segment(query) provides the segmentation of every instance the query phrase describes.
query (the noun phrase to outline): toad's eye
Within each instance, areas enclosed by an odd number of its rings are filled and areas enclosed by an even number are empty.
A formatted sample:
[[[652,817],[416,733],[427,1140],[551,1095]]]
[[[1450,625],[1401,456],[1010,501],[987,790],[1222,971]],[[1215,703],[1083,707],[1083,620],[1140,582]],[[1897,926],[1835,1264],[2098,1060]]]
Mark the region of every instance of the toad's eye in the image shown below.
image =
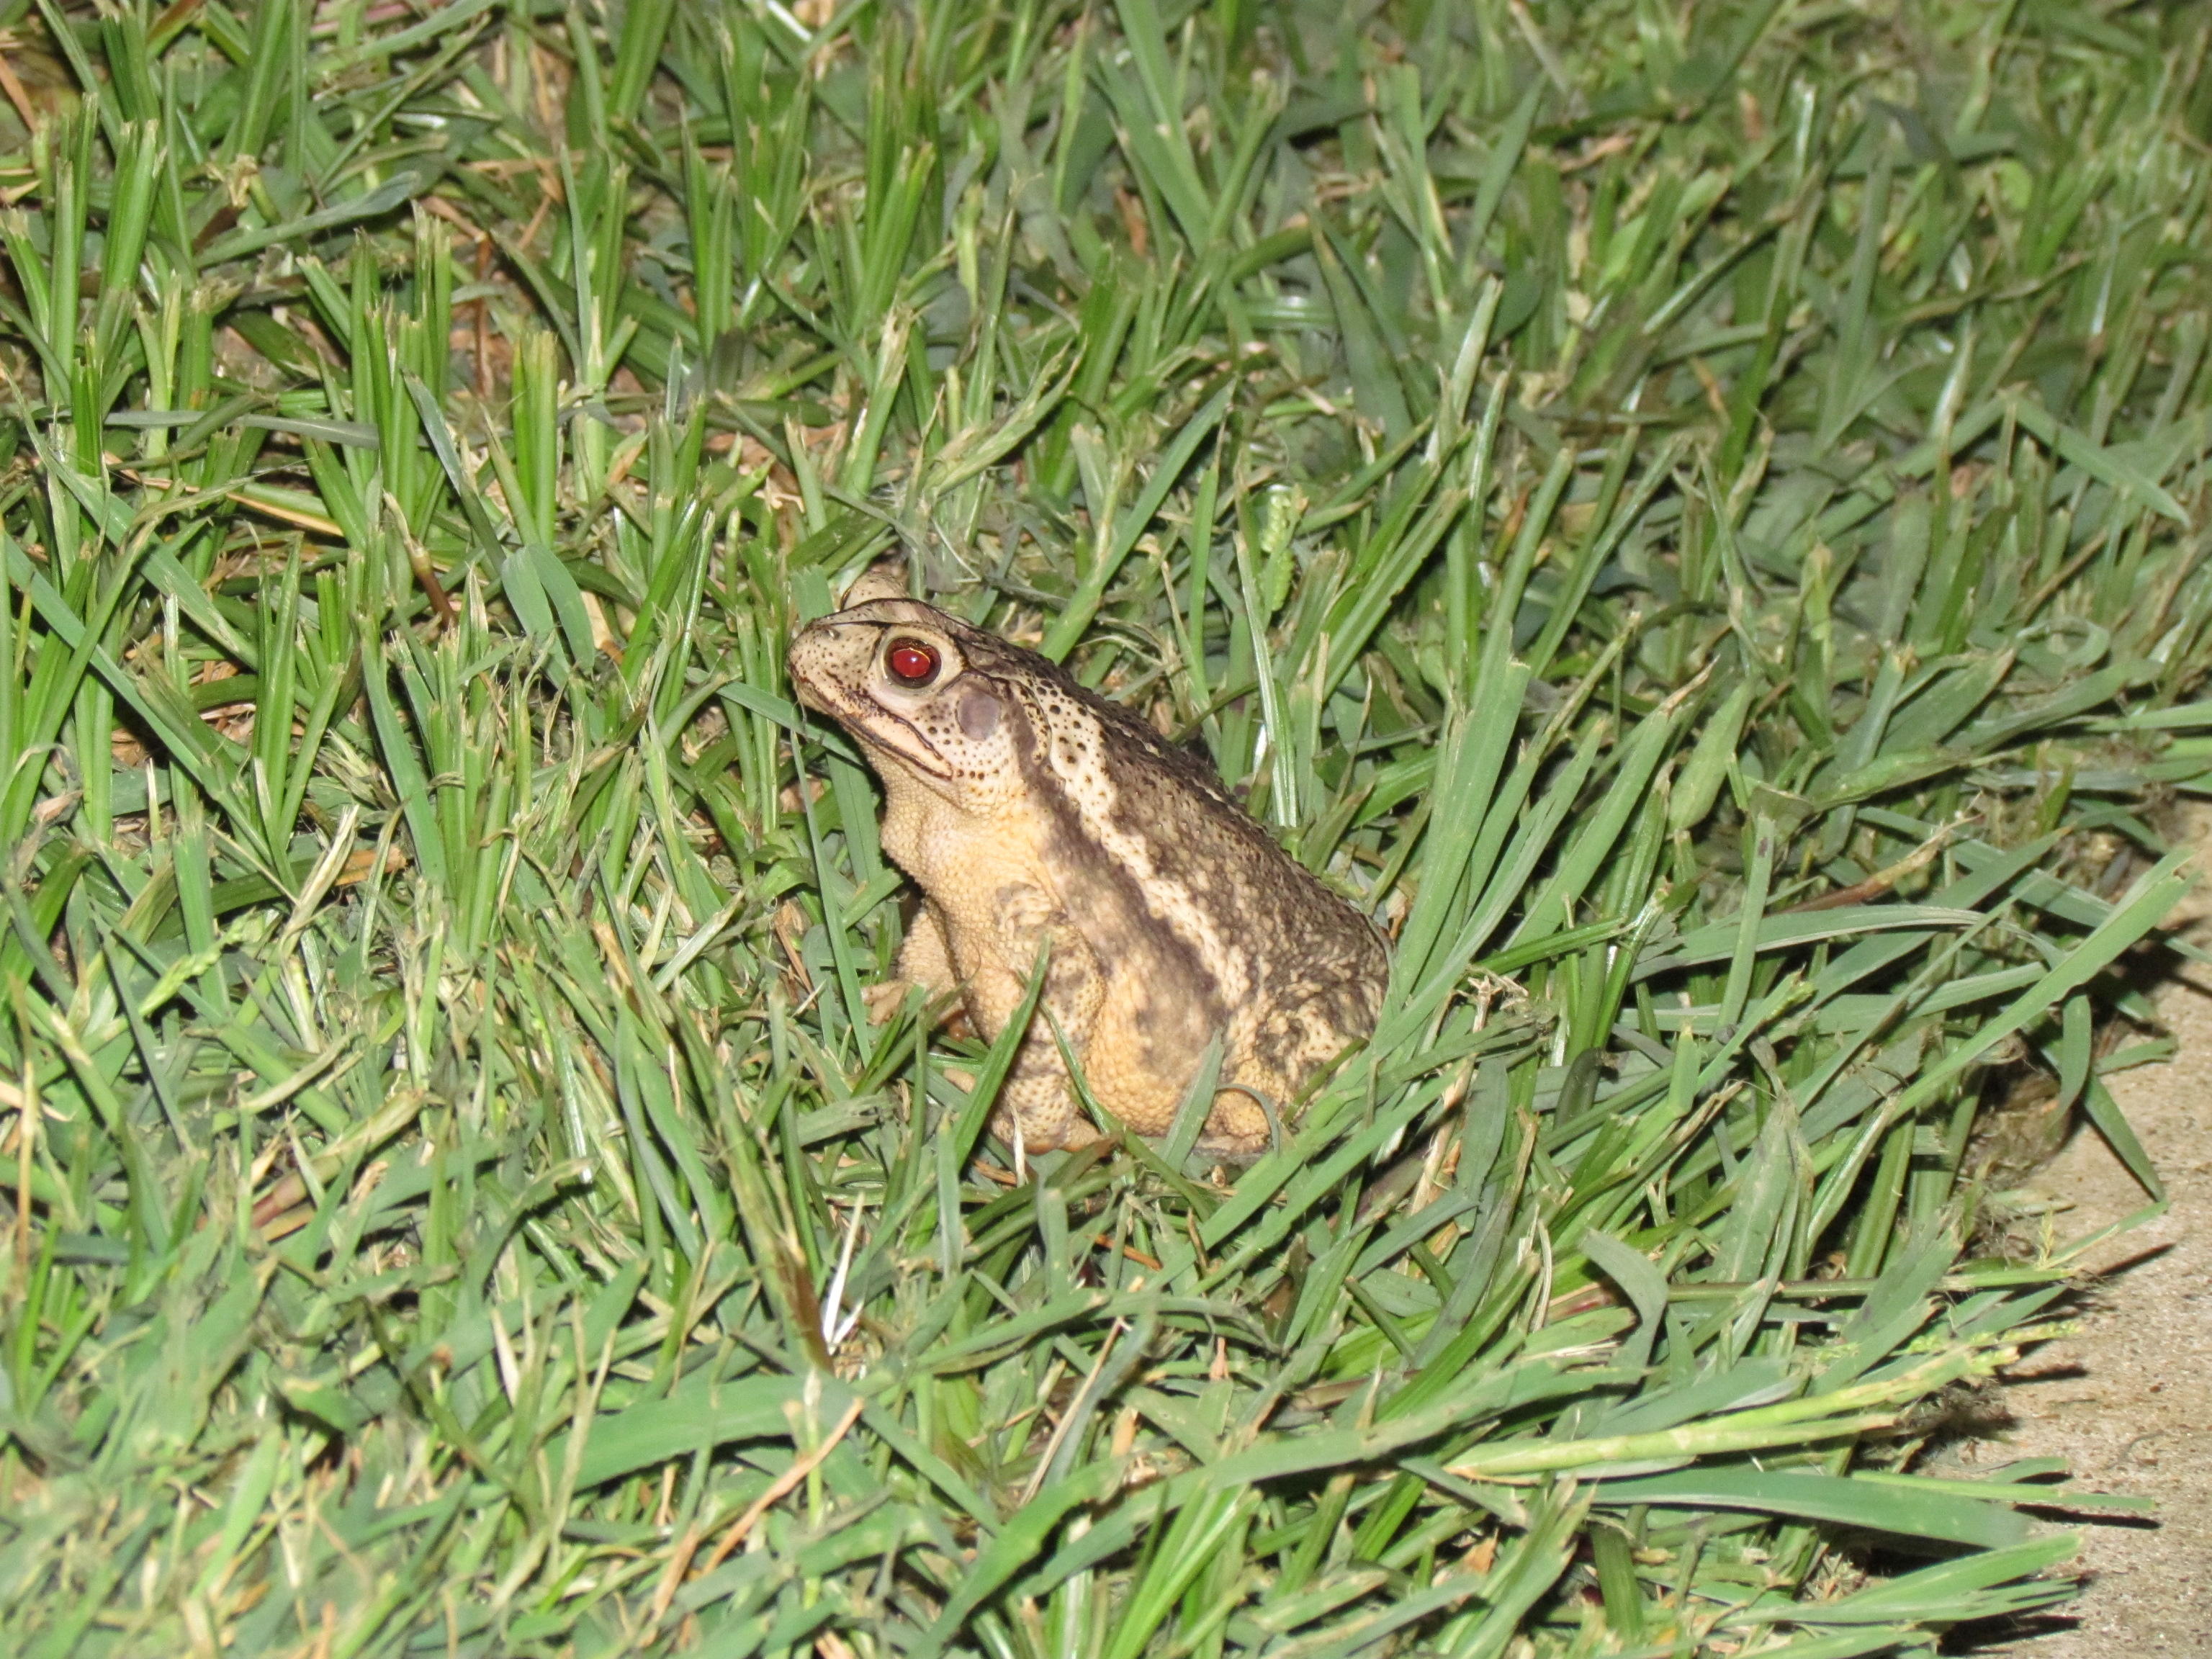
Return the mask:
[[[890,644],[883,659],[889,674],[901,684],[912,689],[921,689],[931,684],[938,676],[941,663],[939,653],[932,647],[915,640],[900,640]]]

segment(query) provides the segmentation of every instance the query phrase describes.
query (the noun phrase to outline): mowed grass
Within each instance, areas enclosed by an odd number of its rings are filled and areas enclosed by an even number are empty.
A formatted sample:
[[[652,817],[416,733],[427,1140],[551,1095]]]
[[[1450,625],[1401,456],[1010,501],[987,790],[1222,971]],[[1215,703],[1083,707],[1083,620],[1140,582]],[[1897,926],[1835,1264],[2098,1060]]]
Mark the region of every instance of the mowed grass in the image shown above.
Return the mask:
[[[1936,1479],[1915,1462],[1972,1389],[2058,1317],[2081,1242],[1990,1148],[1990,1108],[2032,1077],[2160,1190],[2102,1079],[2161,1049],[2139,986],[2181,875],[2159,808],[2212,786],[2205,274],[2212,25],[2191,7],[1242,0],[335,3],[13,4],[3,55],[0,679],[0,1644],[14,1654],[933,1656],[1844,1656],[1929,1651],[1942,1630],[2057,1603],[2084,1492],[2044,1462]],[[1396,965],[1381,1030],[1242,1172],[1123,1137],[1016,1170],[983,1127],[1006,1057],[864,1013],[902,928],[866,769],[789,701],[782,645],[860,566],[896,547],[943,604],[1039,647],[1203,750],[1286,845],[1389,928]]]

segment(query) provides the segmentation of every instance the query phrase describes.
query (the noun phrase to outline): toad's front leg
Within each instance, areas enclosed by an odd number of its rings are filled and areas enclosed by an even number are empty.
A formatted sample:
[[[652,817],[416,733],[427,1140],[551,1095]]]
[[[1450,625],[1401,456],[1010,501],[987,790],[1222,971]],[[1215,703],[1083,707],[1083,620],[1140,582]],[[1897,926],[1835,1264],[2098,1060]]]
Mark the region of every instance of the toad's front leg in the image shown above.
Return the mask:
[[[991,1125],[994,1133],[1030,1152],[1077,1147],[1098,1138],[1098,1131],[1077,1104],[1066,1054],[1080,1063],[1091,1042],[1104,1000],[1105,979],[1101,962],[1049,895],[1039,887],[1025,886],[999,894],[999,957],[1006,971],[988,976],[990,1007],[977,1009],[973,990],[969,1005],[985,1030],[996,1035],[1018,1014],[1041,951],[1045,957],[1044,983],[1032,1018],[1000,1091]]]
[[[863,993],[871,1024],[882,1024],[898,1012],[910,989],[920,988],[926,995],[928,1019],[947,1018],[956,1035],[964,1034],[965,1009],[959,999],[965,988],[952,956],[942,919],[934,905],[925,900],[914,915],[896,960],[895,976],[866,988]]]

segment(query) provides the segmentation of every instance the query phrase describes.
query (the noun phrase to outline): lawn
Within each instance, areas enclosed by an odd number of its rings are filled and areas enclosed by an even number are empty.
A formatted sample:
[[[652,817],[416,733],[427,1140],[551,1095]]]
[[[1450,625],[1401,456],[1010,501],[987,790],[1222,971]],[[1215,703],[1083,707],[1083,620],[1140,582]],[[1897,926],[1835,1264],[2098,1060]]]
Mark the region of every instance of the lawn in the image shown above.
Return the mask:
[[[1103,0],[9,1],[0,76],[0,1629],[12,1654],[1154,1658],[1925,1654],[1948,1629],[2063,1602],[2072,1525],[2114,1506],[2044,1462],[1930,1474],[1923,1454],[1986,1408],[1989,1379],[2063,1317],[2084,1243],[2034,1184],[2016,1129],[2078,1117],[2161,1193],[2102,1079],[2165,1051],[2143,993],[2186,873],[2166,844],[2179,795],[2212,792],[2211,372],[2212,19],[2191,6],[1787,0]],[[1395,940],[1382,1027],[1242,1170],[1124,1135],[1019,1164],[986,1127],[1007,1052],[866,1012],[906,926],[858,750],[794,704],[783,648],[871,561],[899,550],[920,592],[1048,655],[1203,753],[1262,822]]]

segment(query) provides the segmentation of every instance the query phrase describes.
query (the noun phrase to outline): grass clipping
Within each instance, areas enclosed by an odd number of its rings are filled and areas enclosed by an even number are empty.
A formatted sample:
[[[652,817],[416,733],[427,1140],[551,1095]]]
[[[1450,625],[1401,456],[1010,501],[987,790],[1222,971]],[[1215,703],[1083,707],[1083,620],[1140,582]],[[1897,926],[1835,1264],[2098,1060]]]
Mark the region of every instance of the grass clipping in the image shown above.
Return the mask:
[[[1060,3],[104,8],[40,3],[8,49],[0,501],[0,1625],[21,1654],[1137,1656],[1874,1655],[2061,1601],[2070,1534],[2037,1517],[2097,1504],[2039,1464],[1964,1481],[1913,1472],[1954,1400],[2047,1328],[2077,1253],[2046,1202],[1987,1178],[1977,1129],[2002,1079],[2035,1071],[2159,1192],[2101,1078],[2155,1048],[2102,1039],[2150,1016],[2128,969],[2184,883],[2152,809],[2212,776],[2205,672],[2207,23],[2192,9],[1605,6]],[[1396,965],[1381,1031],[1236,1179],[1123,1139],[1015,1170],[981,1132],[1003,1058],[864,1013],[902,932],[866,769],[788,702],[781,643],[854,569],[896,544],[963,615],[1027,640],[1200,747],[1291,849],[1389,927]]]

